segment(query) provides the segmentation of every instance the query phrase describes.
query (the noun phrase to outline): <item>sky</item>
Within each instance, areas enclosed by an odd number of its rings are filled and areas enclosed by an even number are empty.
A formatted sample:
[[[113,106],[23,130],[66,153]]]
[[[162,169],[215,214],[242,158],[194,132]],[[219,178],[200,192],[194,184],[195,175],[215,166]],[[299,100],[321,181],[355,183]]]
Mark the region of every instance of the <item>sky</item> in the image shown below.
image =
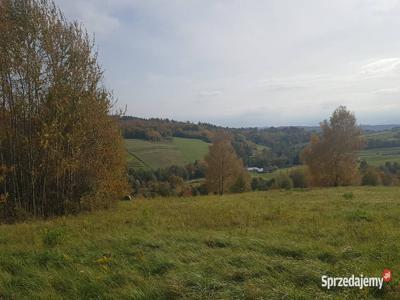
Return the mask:
[[[54,0],[69,20],[76,20],[84,25],[90,34],[94,36],[99,54],[99,60],[105,71],[105,85],[114,92],[120,107],[127,107],[127,115],[168,118],[182,121],[207,122],[219,125],[239,127],[254,126],[316,125],[328,117],[336,107],[343,104],[356,114],[359,124],[400,124],[400,2],[392,0],[267,0],[263,1],[237,0]]]

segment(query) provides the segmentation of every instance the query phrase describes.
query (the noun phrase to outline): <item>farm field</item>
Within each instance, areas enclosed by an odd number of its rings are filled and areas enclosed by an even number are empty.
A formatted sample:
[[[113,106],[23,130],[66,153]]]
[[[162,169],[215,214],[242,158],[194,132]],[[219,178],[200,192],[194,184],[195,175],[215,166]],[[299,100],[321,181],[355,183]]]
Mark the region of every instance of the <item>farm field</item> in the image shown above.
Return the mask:
[[[400,163],[400,147],[393,147],[389,148],[381,148],[365,150],[360,152],[360,159],[362,159],[366,160],[368,164],[375,166],[385,165],[384,164],[389,161],[392,162],[396,162]]]
[[[399,139],[399,131],[388,130],[386,131],[379,131],[371,133],[364,134],[364,137],[367,139],[371,139],[382,140],[386,141],[395,140]]]
[[[116,209],[54,219],[49,221],[29,221],[21,224],[0,226],[0,299],[178,299],[369,299],[378,298],[395,299],[396,293],[389,287],[398,285],[400,268],[400,204],[399,200],[400,188],[371,188],[342,188],[262,192],[232,195],[185,198],[158,198],[150,200],[138,199],[131,202],[121,202]],[[384,290],[339,288],[328,291],[321,287],[321,275],[344,276],[359,275],[380,277],[384,268],[392,269],[394,280]]]
[[[208,152],[208,146],[209,144],[203,141],[195,139],[179,138],[173,138],[171,141],[153,142],[136,139],[125,139],[126,148],[128,153],[128,166],[135,168],[146,168],[155,169],[167,167],[171,165],[180,165],[182,166],[188,163],[197,160],[203,159]]]

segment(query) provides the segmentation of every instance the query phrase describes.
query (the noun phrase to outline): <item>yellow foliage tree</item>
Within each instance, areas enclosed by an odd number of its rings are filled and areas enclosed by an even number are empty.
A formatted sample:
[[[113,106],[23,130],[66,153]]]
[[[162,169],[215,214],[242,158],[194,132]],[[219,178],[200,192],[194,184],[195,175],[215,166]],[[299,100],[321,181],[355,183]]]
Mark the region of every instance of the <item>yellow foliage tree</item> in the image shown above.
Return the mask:
[[[359,180],[358,163],[357,165],[358,152],[362,147],[364,142],[361,136],[361,130],[356,124],[356,119],[353,113],[347,110],[345,106],[341,106],[334,111],[329,121],[325,121],[320,125],[322,132],[320,136],[314,134],[311,138],[310,144],[306,147],[302,153],[302,159],[309,169],[313,184],[317,186],[338,186],[355,184]]]
[[[244,191],[249,189],[249,176],[244,168],[242,161],[237,156],[231,144],[231,140],[228,134],[220,132],[215,137],[213,143],[209,148],[209,152],[205,159],[207,165],[206,174],[206,184],[209,191],[221,195],[230,190],[236,182],[238,191]]]
[[[97,55],[93,49],[93,43],[80,24],[67,22],[53,2],[45,0],[0,0],[0,166],[5,166],[7,170],[0,185],[0,192],[8,193],[7,201],[0,205],[1,218],[13,218],[20,212],[38,216],[50,216],[92,208],[106,207],[114,203],[127,188],[125,166],[125,154],[117,118],[112,115],[113,104],[111,95],[103,86],[103,72],[97,62]]]

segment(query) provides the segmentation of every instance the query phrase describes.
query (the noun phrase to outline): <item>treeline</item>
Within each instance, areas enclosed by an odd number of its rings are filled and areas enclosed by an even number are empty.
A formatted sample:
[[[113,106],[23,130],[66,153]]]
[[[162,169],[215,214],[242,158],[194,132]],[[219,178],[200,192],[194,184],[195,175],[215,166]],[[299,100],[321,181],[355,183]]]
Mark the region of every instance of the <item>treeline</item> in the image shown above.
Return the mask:
[[[167,168],[160,168],[154,171],[149,169],[129,169],[128,172],[129,181],[132,187],[133,195],[138,196],[150,197],[161,196],[165,197],[170,196],[195,196],[209,194],[203,182],[196,182],[196,179],[204,179],[207,167],[205,161],[196,161],[193,163],[188,164],[185,166],[177,166],[173,165]]]
[[[193,138],[202,140],[206,142],[211,142],[215,137],[217,133],[223,131],[231,136],[231,142],[237,154],[246,166],[254,166],[268,168],[274,167],[279,168],[300,164],[300,153],[303,147],[309,140],[311,133],[303,128],[291,127],[273,128],[233,128],[221,127],[205,123],[180,122],[166,119],[144,119],[133,117],[123,117],[121,120],[122,133],[125,138],[131,138],[142,139],[152,141],[157,141],[169,139],[175,137]]]
[[[392,138],[384,139],[380,139],[369,137],[367,138],[367,142],[366,149],[386,148],[396,147],[400,147],[400,133],[399,129],[395,129],[391,132],[395,131],[395,132]]]
[[[145,119],[128,116],[121,117],[121,126],[123,138],[142,139],[152,141],[159,141],[163,139],[167,139],[173,137],[178,137],[199,139],[207,142],[211,142],[215,131],[218,127],[210,124],[202,123],[180,122],[172,120],[155,118]]]
[[[368,165],[367,161],[362,161],[360,165],[361,177],[361,185],[372,186],[384,185],[385,186],[400,186],[400,164],[396,162],[386,162],[385,164],[378,167]]]
[[[102,70],[98,65],[93,43],[79,24],[67,22],[61,13],[51,1],[41,0],[1,0],[0,5],[0,222],[33,216],[41,216],[45,217],[77,212],[86,209],[101,208],[111,206],[127,189],[124,146],[116,118],[110,116],[113,103],[109,93],[103,86]]]

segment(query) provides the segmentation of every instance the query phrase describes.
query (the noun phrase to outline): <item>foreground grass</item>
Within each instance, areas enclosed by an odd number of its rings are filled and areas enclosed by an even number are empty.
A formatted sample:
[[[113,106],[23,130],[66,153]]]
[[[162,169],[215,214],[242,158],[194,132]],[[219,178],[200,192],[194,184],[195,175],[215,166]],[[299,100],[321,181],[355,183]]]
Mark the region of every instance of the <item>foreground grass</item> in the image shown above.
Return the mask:
[[[137,200],[122,203],[114,210],[52,220],[0,226],[0,299],[177,299],[293,299],[394,298],[397,294],[387,288],[383,291],[372,289],[338,289],[327,291],[321,288],[321,274],[348,276],[352,275],[380,276],[384,268],[390,268],[394,275],[392,286],[398,284],[400,267],[400,188],[345,188],[296,191],[275,191],[218,197],[214,196],[180,199]]]

